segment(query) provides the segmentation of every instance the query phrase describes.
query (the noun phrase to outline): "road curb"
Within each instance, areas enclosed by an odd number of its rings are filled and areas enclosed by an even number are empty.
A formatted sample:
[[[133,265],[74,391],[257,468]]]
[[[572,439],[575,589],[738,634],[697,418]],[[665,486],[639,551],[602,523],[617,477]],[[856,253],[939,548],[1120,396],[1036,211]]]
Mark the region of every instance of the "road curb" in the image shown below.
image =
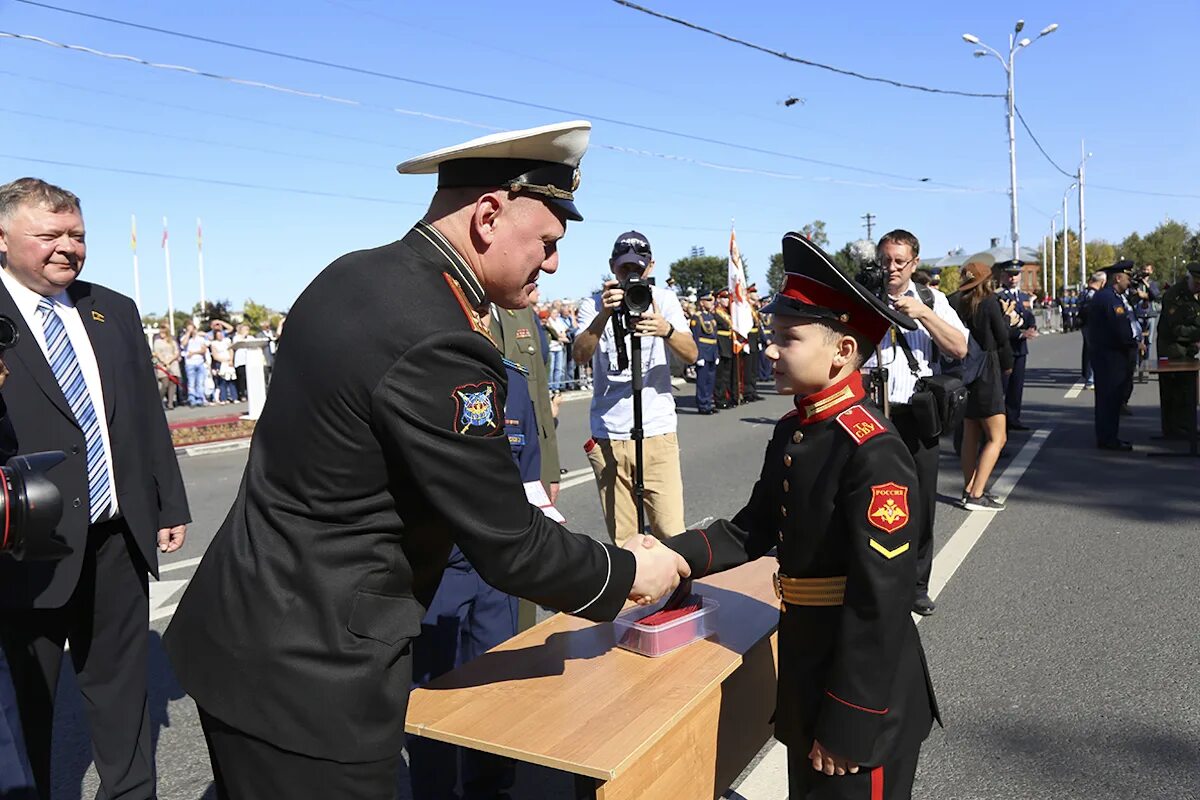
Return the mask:
[[[247,438],[185,446],[175,448],[175,452],[178,457],[203,455],[247,449],[250,445],[251,438]]]

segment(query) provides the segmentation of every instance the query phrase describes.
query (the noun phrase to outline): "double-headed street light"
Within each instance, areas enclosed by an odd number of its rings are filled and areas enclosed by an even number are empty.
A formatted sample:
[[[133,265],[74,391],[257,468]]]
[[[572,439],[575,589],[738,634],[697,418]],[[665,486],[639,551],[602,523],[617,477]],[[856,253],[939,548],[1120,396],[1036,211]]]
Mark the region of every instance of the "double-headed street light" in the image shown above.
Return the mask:
[[[963,34],[963,41],[981,48],[973,53],[977,58],[989,55],[995,56],[1004,68],[1007,76],[1007,114],[1010,164],[1011,232],[1014,259],[1019,259],[1019,237],[1015,143],[1015,110],[1013,65],[1016,52],[1028,46],[1033,42],[1055,31],[1058,27],[1057,23],[1047,26],[1032,40],[1026,37],[1018,41],[1016,37],[1024,28],[1024,20],[1018,20],[1012,33],[1009,37],[1010,44],[1007,59],[999,52],[982,42],[978,37],[971,34]]]

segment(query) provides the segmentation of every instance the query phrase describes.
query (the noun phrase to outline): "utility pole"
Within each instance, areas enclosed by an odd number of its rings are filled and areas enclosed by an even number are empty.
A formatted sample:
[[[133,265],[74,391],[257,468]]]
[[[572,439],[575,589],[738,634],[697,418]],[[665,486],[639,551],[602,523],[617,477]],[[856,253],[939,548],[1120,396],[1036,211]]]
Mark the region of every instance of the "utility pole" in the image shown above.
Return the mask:
[[[859,218],[865,219],[865,226],[867,230],[867,239],[873,242],[874,241],[873,234],[873,227],[876,216],[869,212],[868,212]]]
[[[1080,263],[1081,282],[1086,281],[1087,262],[1086,255],[1086,226],[1084,208],[1085,176],[1085,168],[1086,160],[1091,154],[1086,152],[1085,142],[1081,139],[1081,160],[1078,172],[1078,185],[1079,193],[1078,198],[1079,220],[1079,237],[1081,250]]]

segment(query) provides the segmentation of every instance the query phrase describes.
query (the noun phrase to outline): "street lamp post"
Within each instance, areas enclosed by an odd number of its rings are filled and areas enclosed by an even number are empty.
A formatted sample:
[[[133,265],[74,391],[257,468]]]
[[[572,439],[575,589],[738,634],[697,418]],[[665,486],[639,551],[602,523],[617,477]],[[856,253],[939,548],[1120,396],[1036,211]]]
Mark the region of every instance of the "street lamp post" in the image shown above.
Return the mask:
[[[981,57],[991,54],[999,60],[1005,70],[1007,78],[1007,91],[1006,95],[1010,169],[1011,227],[1011,236],[1013,248],[1013,260],[1019,260],[1019,236],[1015,134],[1014,58],[1017,51],[1028,46],[1034,41],[1054,32],[1058,27],[1057,23],[1052,24],[1043,29],[1035,39],[1024,38],[1018,41],[1015,36],[1024,28],[1024,20],[1018,20],[1012,33],[1009,37],[1009,50],[1007,60],[997,51],[984,43],[976,36],[969,34],[963,34],[963,40],[982,49],[974,51],[975,57]]]
[[[1081,251],[1080,269],[1081,273],[1081,282],[1086,280],[1086,220],[1084,210],[1085,176],[1085,167],[1086,161],[1092,154],[1087,152],[1083,140],[1081,140],[1081,161],[1077,173],[1079,193],[1078,202]]]
[[[1078,185],[1073,182],[1064,193],[1062,207],[1062,211],[1064,223],[1063,228],[1063,242],[1062,246],[1064,283],[1069,281],[1068,237],[1069,225],[1067,202],[1068,197],[1071,191]],[[1086,283],[1086,279],[1081,272],[1081,280],[1079,285],[1081,289]]]

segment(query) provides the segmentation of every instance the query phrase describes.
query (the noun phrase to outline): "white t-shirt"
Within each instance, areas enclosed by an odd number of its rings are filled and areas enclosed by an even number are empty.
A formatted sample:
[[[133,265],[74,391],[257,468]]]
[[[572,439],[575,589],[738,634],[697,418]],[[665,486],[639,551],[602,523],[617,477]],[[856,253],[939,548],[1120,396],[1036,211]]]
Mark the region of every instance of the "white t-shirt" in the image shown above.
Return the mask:
[[[937,365],[930,365],[934,341],[924,326],[918,321],[916,331],[904,331],[904,338],[910,349],[918,366],[918,375],[913,374],[904,351],[895,336],[900,329],[892,327],[878,347],[883,366],[888,369],[889,403],[906,404],[911,401],[918,378],[933,375]],[[959,331],[965,340],[968,335],[967,329],[949,303],[944,293],[936,289],[931,289],[933,300],[932,310],[937,317]],[[923,302],[916,290],[916,284],[910,281],[908,288],[900,294]],[[878,365],[873,354],[864,365],[864,369]]]
[[[630,440],[633,423],[632,369],[618,370],[617,345],[611,321],[605,327],[593,356],[593,396],[590,415],[592,437],[599,438]],[[646,437],[676,432],[677,422],[671,380],[669,355],[664,337],[642,337],[641,341],[643,430]],[[677,331],[688,331],[688,324],[676,295],[668,290],[652,286],[652,295],[655,308]],[[589,326],[602,309],[600,293],[596,293],[589,302],[581,303],[579,308],[577,334]],[[629,352],[628,331],[622,346]]]
[[[554,334],[557,333],[566,334],[567,330],[567,326],[566,322],[561,316],[557,318],[551,316],[546,319],[546,326],[551,329],[547,333],[548,348],[550,352],[557,352],[562,350],[564,345]]]

